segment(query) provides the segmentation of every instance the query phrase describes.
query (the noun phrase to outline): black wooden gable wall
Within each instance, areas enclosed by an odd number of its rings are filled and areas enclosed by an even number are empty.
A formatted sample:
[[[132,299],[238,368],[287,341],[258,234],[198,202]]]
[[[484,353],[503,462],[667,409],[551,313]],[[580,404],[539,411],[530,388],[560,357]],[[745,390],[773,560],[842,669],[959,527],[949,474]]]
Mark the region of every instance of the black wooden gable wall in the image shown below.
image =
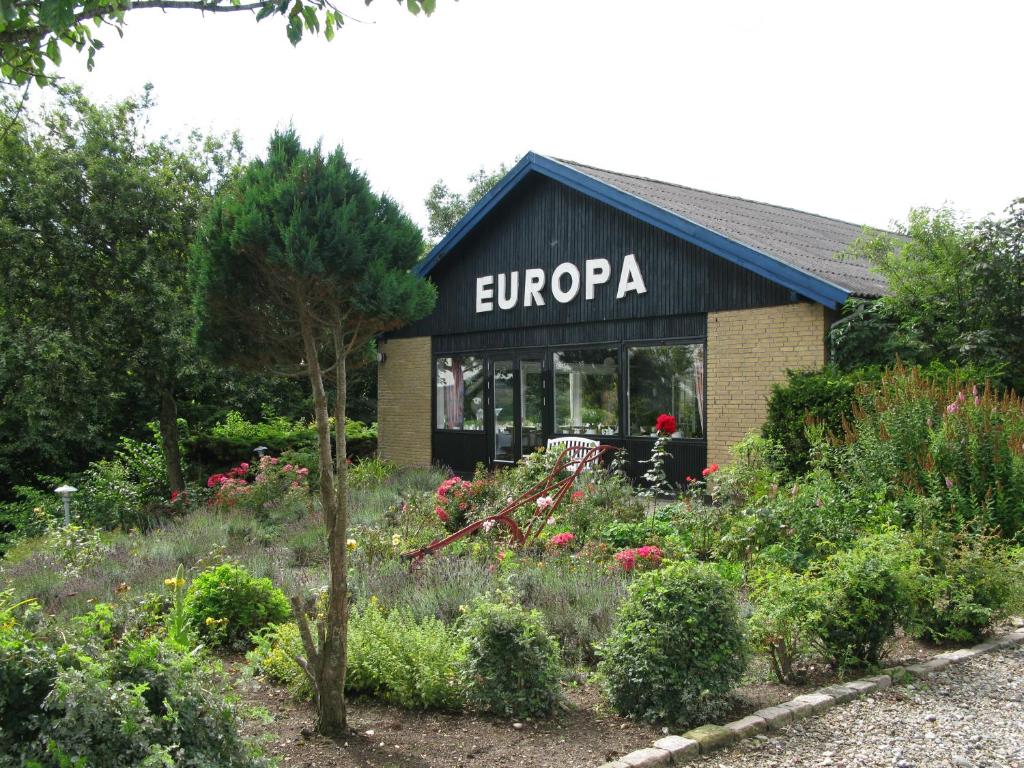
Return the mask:
[[[789,290],[546,177],[535,175],[525,180],[480,224],[437,265],[430,276],[438,288],[438,305],[431,315],[393,335],[400,336],[437,336],[486,332],[491,339],[532,327],[587,323],[698,314],[714,311],[786,304],[796,299]],[[565,304],[557,303],[545,287],[545,306],[524,307],[522,300],[511,310],[494,309],[485,313],[475,313],[476,277],[520,270],[520,294],[525,268],[543,268],[549,282],[554,268],[562,262],[572,262],[583,272],[586,259],[606,258],[612,263],[611,281],[598,287],[594,300],[584,300],[582,285],[578,297]],[[616,300],[615,295],[623,256],[635,253],[648,291]]]

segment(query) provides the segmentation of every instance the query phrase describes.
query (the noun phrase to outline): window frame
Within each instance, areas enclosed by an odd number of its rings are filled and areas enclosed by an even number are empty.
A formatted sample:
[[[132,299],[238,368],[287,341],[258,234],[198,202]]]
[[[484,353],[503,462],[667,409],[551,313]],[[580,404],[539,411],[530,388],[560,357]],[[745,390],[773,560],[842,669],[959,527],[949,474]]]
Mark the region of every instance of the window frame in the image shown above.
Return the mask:
[[[490,372],[490,361],[485,352],[471,352],[467,353],[444,353],[432,355],[433,360],[431,373],[432,383],[431,417],[432,431],[457,434],[484,435],[487,433],[487,394]],[[452,358],[473,358],[479,363],[482,379],[482,385],[480,390],[484,403],[484,418],[480,423],[480,427],[475,429],[444,427],[437,426],[438,406],[439,401],[437,381],[438,367],[438,360]]]

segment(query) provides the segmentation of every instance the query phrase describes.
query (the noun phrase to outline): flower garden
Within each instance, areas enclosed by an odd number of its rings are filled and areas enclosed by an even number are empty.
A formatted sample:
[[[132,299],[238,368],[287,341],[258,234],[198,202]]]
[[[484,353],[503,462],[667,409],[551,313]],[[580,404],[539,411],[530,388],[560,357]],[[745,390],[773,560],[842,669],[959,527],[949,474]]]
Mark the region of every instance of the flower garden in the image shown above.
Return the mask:
[[[457,477],[438,468],[400,470],[371,456],[350,464],[348,696],[361,708],[389,707],[394,742],[421,728],[457,732],[464,721],[500,729],[571,721],[612,745],[621,727],[680,730],[790,697],[793,688],[851,674],[922,652],[920,644],[969,643],[1021,608],[1024,577],[1024,413],[1019,399],[970,382],[898,367],[857,385],[836,419],[807,422],[805,455],[796,456],[771,438],[753,434],[738,445],[728,466],[710,465],[699,478],[668,478],[658,461],[675,426],[659,417],[657,443],[643,485],[632,487],[617,460],[583,472],[558,504],[546,494],[516,512],[521,523],[543,517],[540,534],[517,548],[501,525],[488,525],[411,565],[401,555],[493,515],[552,471],[557,456],[539,450],[508,470]],[[287,597],[298,596],[313,614],[323,602],[327,556],[312,471],[300,455],[286,453],[233,464],[163,502],[144,526],[136,512],[105,513],[99,487],[84,494],[91,504],[74,525],[63,527],[49,499],[7,552],[0,573],[0,766],[21,764],[156,765],[258,765],[282,751],[274,727],[253,728],[252,685],[288,693],[293,710],[312,718],[310,681],[299,666],[303,648]],[[788,394],[783,387],[772,401],[787,423],[800,417],[780,406]],[[571,759],[603,761],[597,746]],[[149,449],[127,446],[123,456],[146,457]],[[263,743],[242,736],[263,730]]]

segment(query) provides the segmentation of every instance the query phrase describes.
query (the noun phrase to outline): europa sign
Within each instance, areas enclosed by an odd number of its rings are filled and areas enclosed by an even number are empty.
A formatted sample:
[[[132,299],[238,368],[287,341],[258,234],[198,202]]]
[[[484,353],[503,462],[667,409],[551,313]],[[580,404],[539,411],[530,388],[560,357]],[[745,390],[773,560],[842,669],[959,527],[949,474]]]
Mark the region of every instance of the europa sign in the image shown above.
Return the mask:
[[[499,310],[510,310],[522,303],[523,307],[545,306],[545,289],[556,302],[564,304],[574,300],[583,288],[585,300],[594,300],[599,286],[611,283],[612,267],[608,258],[586,259],[582,274],[578,266],[570,262],[561,263],[552,270],[549,280],[545,270],[541,268],[527,268],[522,273],[522,279],[519,271],[476,277],[476,313],[493,311],[496,303]],[[631,292],[642,294],[648,292],[634,253],[624,257],[618,276],[615,299],[621,299]]]

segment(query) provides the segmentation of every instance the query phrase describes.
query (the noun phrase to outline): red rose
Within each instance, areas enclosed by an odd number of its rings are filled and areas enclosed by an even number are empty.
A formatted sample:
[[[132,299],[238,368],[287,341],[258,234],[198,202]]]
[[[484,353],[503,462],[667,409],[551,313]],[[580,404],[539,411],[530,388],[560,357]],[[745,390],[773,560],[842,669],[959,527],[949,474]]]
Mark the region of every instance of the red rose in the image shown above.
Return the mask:
[[[677,431],[677,422],[674,416],[664,413],[657,417],[655,425],[655,431],[662,434],[670,435]]]
[[[443,522],[448,522],[449,518],[448,514],[440,507],[436,507],[435,512],[438,518]]]

